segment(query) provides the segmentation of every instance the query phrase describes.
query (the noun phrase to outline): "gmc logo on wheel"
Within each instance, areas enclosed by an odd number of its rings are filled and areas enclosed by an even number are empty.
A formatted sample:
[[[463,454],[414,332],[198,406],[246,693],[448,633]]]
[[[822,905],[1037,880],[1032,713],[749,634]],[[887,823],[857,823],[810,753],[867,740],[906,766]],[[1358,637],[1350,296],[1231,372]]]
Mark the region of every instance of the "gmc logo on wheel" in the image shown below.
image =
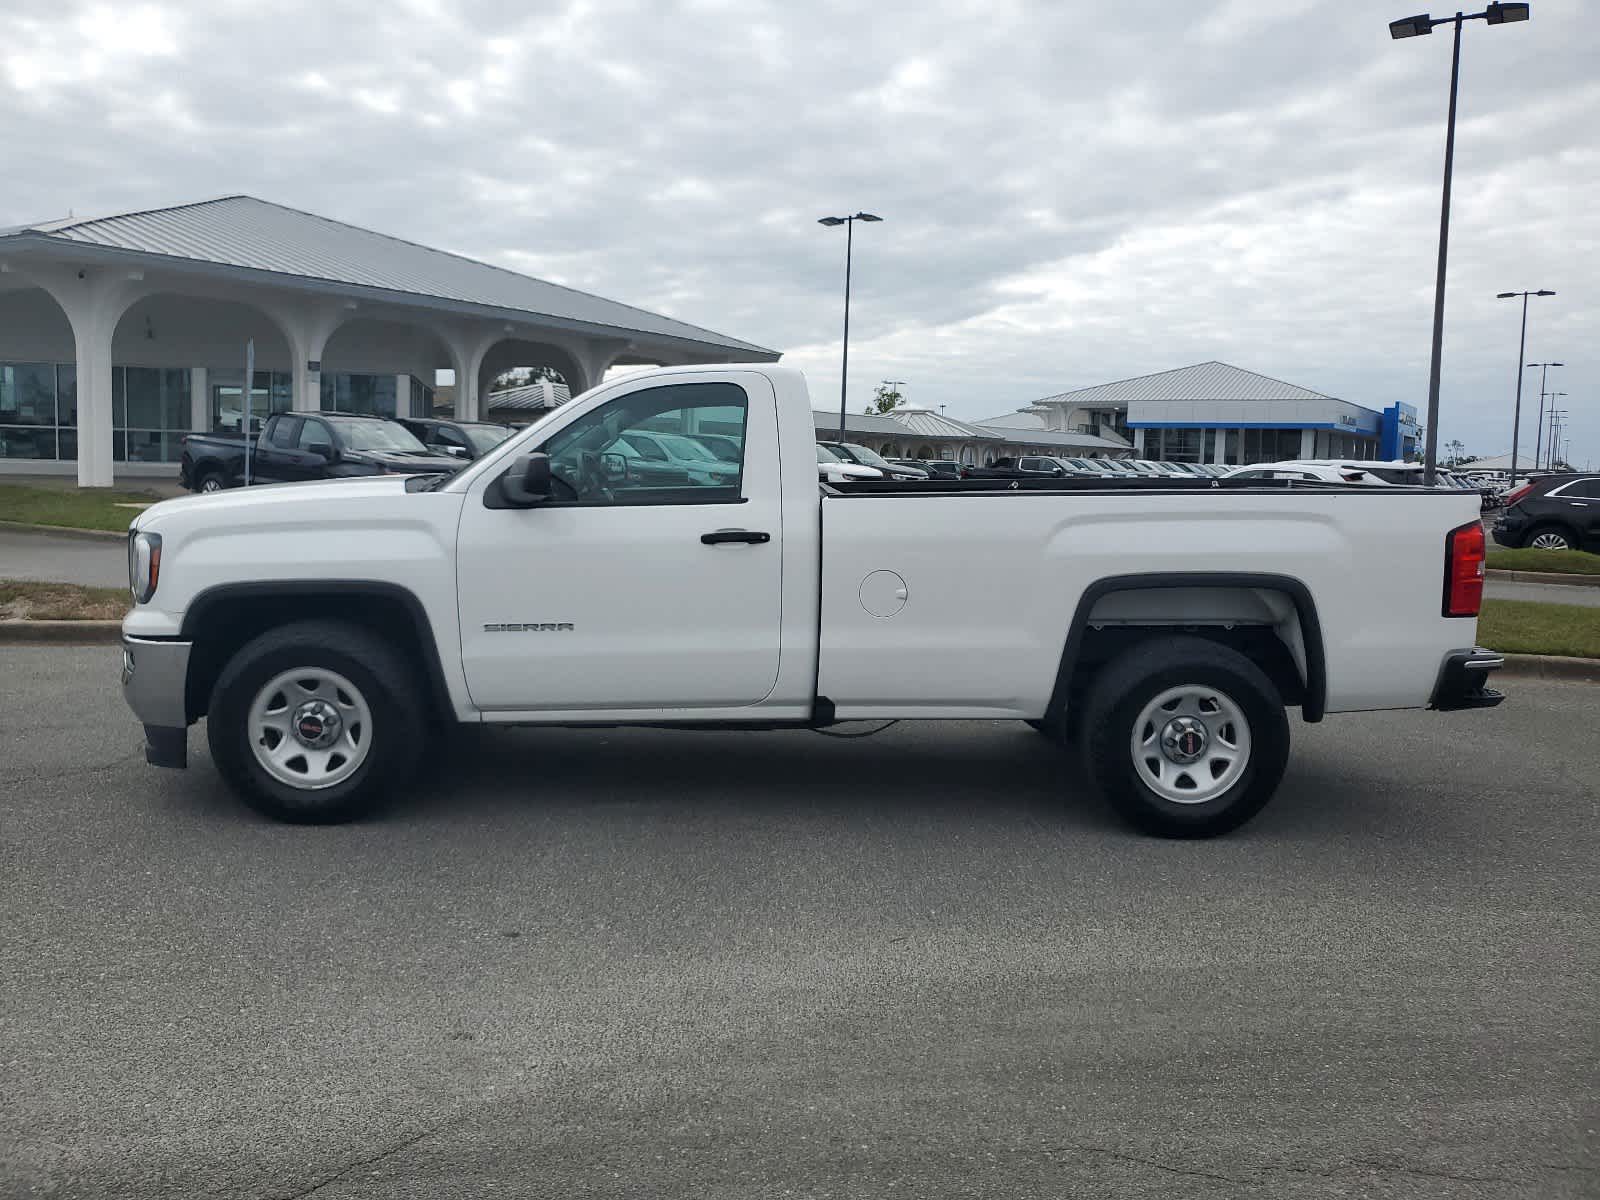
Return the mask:
[[[556,622],[545,622],[543,623],[497,623],[485,624],[483,628],[485,632],[563,632],[574,631],[574,623]]]

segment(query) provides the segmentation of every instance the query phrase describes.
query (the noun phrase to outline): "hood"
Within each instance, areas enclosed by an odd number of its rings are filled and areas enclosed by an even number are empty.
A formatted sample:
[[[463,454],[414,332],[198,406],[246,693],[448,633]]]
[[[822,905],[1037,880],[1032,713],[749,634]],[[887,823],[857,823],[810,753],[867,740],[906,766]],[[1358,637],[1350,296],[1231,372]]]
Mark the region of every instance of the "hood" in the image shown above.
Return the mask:
[[[423,455],[384,451],[347,451],[344,455],[344,461],[373,463],[383,466],[390,470],[411,473],[455,472],[467,465],[468,460],[447,455]]]
[[[406,486],[406,476],[395,474],[295,483],[268,484],[164,500],[139,513],[130,524],[130,529],[152,529],[173,518],[183,520],[204,513],[208,523],[225,523],[231,519],[248,522],[299,506],[308,500],[334,504],[350,500],[381,499],[404,495]]]

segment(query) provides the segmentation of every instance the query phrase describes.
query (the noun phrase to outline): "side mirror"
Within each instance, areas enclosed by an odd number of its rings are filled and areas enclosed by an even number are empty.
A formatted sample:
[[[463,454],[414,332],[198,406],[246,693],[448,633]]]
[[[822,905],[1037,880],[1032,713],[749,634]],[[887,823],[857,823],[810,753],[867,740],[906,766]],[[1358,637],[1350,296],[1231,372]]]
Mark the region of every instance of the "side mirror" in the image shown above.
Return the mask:
[[[600,455],[600,469],[603,477],[607,483],[613,483],[626,482],[629,478],[629,464],[626,456],[619,453],[610,452]]]
[[[510,469],[501,479],[501,488],[505,497],[514,507],[532,507],[548,501],[552,493],[552,481],[549,456],[542,453],[533,453],[518,457]]]
[[[459,458],[465,458],[467,454],[465,448],[458,445],[446,444],[441,447],[449,456]]]

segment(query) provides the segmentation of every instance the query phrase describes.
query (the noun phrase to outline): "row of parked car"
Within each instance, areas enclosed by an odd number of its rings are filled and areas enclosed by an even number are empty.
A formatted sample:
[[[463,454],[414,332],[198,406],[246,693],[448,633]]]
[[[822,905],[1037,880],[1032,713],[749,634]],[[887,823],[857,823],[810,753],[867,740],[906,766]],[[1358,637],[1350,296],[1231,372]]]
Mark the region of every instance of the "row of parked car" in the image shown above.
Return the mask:
[[[1348,460],[1309,460],[1232,466],[1212,463],[1185,463],[1148,460],[1046,456],[1000,457],[983,466],[940,460],[885,459],[857,443],[819,442],[818,456],[821,475],[839,480],[885,478],[908,480],[921,479],[1048,478],[1150,479],[1171,478],[1187,480],[1217,478],[1291,480],[1379,486],[1421,486],[1423,467],[1419,463]],[[1454,473],[1440,470],[1437,486],[1479,492],[1485,508],[1499,506],[1499,492]]]

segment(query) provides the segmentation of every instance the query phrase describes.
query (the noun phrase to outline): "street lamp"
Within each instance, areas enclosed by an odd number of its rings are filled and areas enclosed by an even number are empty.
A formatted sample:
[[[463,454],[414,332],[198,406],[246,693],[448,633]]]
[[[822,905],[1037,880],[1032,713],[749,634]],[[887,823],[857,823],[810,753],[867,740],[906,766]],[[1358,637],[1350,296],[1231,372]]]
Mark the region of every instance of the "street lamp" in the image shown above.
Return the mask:
[[[1438,252],[1423,485],[1433,486],[1436,469],[1438,415],[1445,288],[1461,36],[1463,21],[1481,18],[1492,25],[1528,20],[1530,5],[1523,3],[1491,3],[1484,12],[1472,14],[1456,13],[1453,17],[1434,19],[1425,14],[1393,21],[1389,27],[1392,39],[1400,39],[1430,34],[1436,25],[1454,23],[1454,39],[1448,112]]]
[[[1510,486],[1514,488],[1516,483],[1520,426],[1520,408],[1523,372],[1520,368],[1525,353],[1527,310],[1527,300],[1530,295],[1543,296],[1554,296],[1556,292],[1542,289],[1534,292],[1505,292],[1497,294],[1497,298],[1509,298],[1522,297],[1522,317],[1518,359],[1519,367],[1517,378],[1512,451]]]
[[[858,212],[852,215],[841,217],[830,216],[819,219],[818,223],[832,228],[842,224],[847,227],[847,244],[842,364],[841,373],[841,399],[839,439],[843,443],[846,439],[845,427],[847,392],[849,317],[852,251],[853,247],[853,225],[856,221],[879,222],[883,218],[866,212]]]
[[[1547,451],[1545,462],[1548,469],[1553,469],[1555,461],[1555,442],[1558,426],[1564,423],[1564,418],[1569,415],[1568,410],[1556,410],[1555,405],[1557,397],[1567,396],[1565,392],[1549,392],[1551,402],[1550,421],[1551,438]]]
[[[1541,463],[1542,439],[1544,416],[1544,400],[1546,395],[1545,386],[1547,382],[1547,372],[1550,367],[1563,367],[1565,363],[1551,362],[1526,364],[1528,369],[1535,367],[1541,368],[1541,385],[1539,413],[1536,426],[1536,440],[1535,469],[1538,469]]]

